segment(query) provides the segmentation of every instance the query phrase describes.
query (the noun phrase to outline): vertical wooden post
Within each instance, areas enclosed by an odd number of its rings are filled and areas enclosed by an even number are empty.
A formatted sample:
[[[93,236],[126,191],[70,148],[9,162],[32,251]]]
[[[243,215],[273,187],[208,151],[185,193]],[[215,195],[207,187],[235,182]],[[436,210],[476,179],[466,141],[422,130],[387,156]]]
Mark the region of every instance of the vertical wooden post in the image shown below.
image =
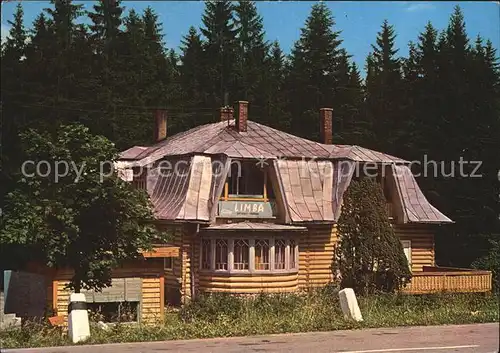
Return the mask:
[[[162,272],[160,276],[160,309],[161,321],[164,321],[165,313],[165,289],[165,283],[164,272]]]
[[[52,307],[54,312],[54,316],[55,316],[59,315],[58,310],[57,304],[58,296],[58,282],[57,280],[53,280],[52,283]]]
[[[267,171],[264,171],[264,184],[263,191],[264,201],[266,202],[268,201],[267,192]]]

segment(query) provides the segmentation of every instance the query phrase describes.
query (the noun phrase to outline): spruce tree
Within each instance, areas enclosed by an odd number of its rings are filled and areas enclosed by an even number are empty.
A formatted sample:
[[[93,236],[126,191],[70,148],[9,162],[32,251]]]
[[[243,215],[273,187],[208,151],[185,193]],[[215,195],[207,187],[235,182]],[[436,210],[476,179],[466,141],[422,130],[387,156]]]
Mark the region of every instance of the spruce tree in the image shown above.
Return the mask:
[[[269,126],[286,131],[290,131],[290,116],[287,110],[287,93],[285,89],[285,80],[287,72],[285,56],[278,42],[274,41],[271,46],[270,50],[265,62],[262,93],[263,93],[263,109],[260,110],[260,122]]]
[[[0,163],[0,200],[2,200],[5,193],[9,191],[12,186],[12,174],[16,172],[18,167],[20,144],[18,133],[24,129],[27,125],[27,120],[24,114],[21,105],[29,102],[25,94],[27,78],[25,74],[27,48],[26,41],[28,34],[24,25],[24,14],[22,5],[19,3],[16,8],[13,19],[8,21],[11,27],[6,42],[2,44],[1,59],[1,82],[2,86],[1,95],[1,122],[0,131],[2,131],[0,142],[2,157]]]
[[[203,43],[199,34],[195,27],[191,26],[188,33],[181,41],[181,64],[179,69],[180,73],[180,83],[182,95],[182,100],[185,105],[196,109],[205,107],[208,102],[207,98],[207,94],[203,87],[206,79],[206,75],[204,62],[205,58],[203,51]],[[204,116],[201,120],[199,115],[194,112],[183,112],[182,119],[179,123],[179,127],[185,130],[193,127],[203,122],[208,122],[213,119],[209,116]]]
[[[402,85],[401,80],[401,65],[400,60],[396,55],[398,51],[395,47],[395,40],[396,36],[394,28],[385,20],[382,25],[376,39],[376,45],[372,45],[370,76],[370,83],[367,87],[367,99],[368,109],[372,118],[374,132],[377,138],[376,147],[380,150],[389,153],[396,153],[398,149],[398,144],[401,139],[400,133],[402,124],[401,117],[401,109],[400,90]]]
[[[263,21],[262,17],[258,14],[255,2],[251,1],[239,1],[234,10],[235,16],[237,51],[237,63],[235,70],[237,77],[237,82],[236,93],[237,99],[249,100],[257,106],[261,104],[261,98],[259,94],[262,83],[264,67],[268,45],[264,39]]]
[[[305,23],[305,27],[301,29],[301,36],[292,49],[291,58],[291,68],[288,86],[292,119],[292,132],[297,135],[319,140],[319,120],[318,109],[322,107],[330,107],[337,108],[334,104],[334,98],[337,82],[336,78],[339,62],[341,40],[339,38],[340,32],[333,30],[335,23],[332,13],[325,3],[321,2],[312,6],[311,12]]]
[[[222,1],[206,1],[204,13],[202,17],[203,26],[200,30],[205,38],[204,45],[204,56],[205,70],[207,74],[204,84],[204,89],[208,94],[209,103],[212,108],[218,108],[227,103],[238,98],[231,95],[234,94],[236,76],[234,70],[237,56],[236,32],[233,14],[233,4],[229,1],[226,0]],[[226,97],[231,101],[225,102]]]
[[[92,23],[89,27],[92,34],[92,38],[95,42],[97,53],[104,53],[108,54],[114,52],[118,44],[118,40],[121,33],[120,27],[123,21],[122,16],[124,9],[121,5],[121,0],[107,1],[109,0],[99,0],[93,7],[94,12],[86,12]]]

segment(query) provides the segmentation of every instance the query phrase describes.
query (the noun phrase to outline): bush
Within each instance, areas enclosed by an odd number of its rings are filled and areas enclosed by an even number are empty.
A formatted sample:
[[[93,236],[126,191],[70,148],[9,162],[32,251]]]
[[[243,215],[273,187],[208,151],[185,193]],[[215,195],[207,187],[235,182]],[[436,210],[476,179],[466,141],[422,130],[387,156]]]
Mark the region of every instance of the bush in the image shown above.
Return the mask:
[[[334,272],[340,272],[341,278],[340,284],[342,288],[349,287],[353,288],[357,294],[373,293],[377,291],[394,292],[398,290],[411,280],[411,272],[400,241],[394,232],[385,207],[385,197],[381,186],[374,180],[367,178],[353,180],[344,196],[341,216],[338,222],[339,241],[333,266]]]
[[[492,271],[492,283],[494,292],[499,292],[500,290],[500,240],[496,240],[490,239],[490,249],[487,255],[484,256],[475,261],[472,265],[474,268]]]

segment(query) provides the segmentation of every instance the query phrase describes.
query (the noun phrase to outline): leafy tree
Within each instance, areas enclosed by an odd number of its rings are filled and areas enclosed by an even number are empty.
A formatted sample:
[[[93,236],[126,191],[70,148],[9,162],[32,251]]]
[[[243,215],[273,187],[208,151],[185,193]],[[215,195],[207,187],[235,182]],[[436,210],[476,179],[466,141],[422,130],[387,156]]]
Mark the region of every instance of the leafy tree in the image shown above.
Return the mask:
[[[334,267],[340,271],[342,288],[351,287],[358,293],[370,293],[377,290],[392,292],[402,288],[411,278],[411,272],[401,244],[392,227],[385,206],[385,198],[381,186],[373,180],[368,178],[352,181],[343,199],[342,213],[338,223],[339,240]]]
[[[55,134],[29,130],[22,135],[26,160],[35,162],[24,166],[24,174],[19,174],[17,188],[9,194],[0,232],[0,242],[3,246],[10,245],[24,246],[31,251],[31,258],[43,261],[50,267],[74,269],[74,274],[71,280],[71,286],[77,293],[82,288],[98,290],[111,284],[111,270],[127,260],[138,257],[140,249],[151,250],[152,242],[161,239],[151,222],[153,218],[146,192],[134,188],[111,172],[117,153],[112,143],[102,136],[90,134],[88,129],[78,124],[60,126]],[[40,162],[41,169],[34,167]],[[59,165],[59,174],[54,169]],[[69,168],[63,167],[64,162]]]
[[[305,23],[305,27],[301,29],[301,36],[292,49],[290,74],[288,82],[288,86],[292,121],[292,133],[314,139],[319,139],[319,123],[318,108],[323,107],[332,107],[336,110],[333,103],[337,85],[336,74],[339,64],[340,46],[342,42],[339,38],[340,32],[331,29],[335,24],[332,13],[325,3],[321,2],[312,6],[311,12]]]

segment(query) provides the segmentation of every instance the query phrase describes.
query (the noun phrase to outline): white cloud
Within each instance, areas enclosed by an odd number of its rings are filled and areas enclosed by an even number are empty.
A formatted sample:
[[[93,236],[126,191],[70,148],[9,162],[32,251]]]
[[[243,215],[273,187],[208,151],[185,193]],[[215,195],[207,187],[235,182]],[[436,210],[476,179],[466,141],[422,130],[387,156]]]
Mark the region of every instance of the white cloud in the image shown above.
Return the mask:
[[[4,24],[1,24],[1,43],[3,44],[6,40],[8,36],[10,28],[10,27]]]
[[[406,11],[411,12],[422,11],[427,10],[431,10],[435,8],[435,5],[431,3],[427,2],[422,2],[424,3],[414,3],[409,5],[406,9]]]

